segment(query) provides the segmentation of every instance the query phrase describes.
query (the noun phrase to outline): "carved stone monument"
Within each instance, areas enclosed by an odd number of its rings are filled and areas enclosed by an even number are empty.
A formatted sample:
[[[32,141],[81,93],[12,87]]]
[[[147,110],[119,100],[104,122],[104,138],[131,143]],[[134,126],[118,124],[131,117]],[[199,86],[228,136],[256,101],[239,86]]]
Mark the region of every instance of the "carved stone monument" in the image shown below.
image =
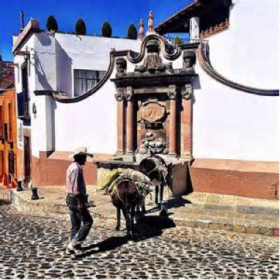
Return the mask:
[[[181,48],[175,48],[165,38],[155,34],[150,34],[143,40],[140,53],[130,52],[127,56],[116,59],[116,76],[110,80],[116,85],[116,103],[118,115],[117,125],[118,131],[118,149],[116,154],[120,160],[107,162],[109,168],[125,166],[136,169],[140,161],[151,156],[160,156],[168,165],[172,165],[173,195],[183,194],[186,190],[186,185],[188,170],[188,163],[192,158],[192,137],[191,133],[193,80],[197,77],[194,68],[196,57],[195,51],[199,43],[179,46]],[[177,59],[181,60],[182,69],[173,69],[172,62]],[[137,64],[132,72],[127,71],[127,63]]]

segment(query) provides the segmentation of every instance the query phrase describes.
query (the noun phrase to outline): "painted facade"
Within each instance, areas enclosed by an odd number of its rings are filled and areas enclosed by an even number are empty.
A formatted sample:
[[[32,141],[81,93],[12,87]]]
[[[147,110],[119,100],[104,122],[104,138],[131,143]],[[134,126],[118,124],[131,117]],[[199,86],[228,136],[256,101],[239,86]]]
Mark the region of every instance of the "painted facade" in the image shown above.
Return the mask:
[[[279,1],[271,0],[265,8],[259,3],[249,0],[239,0],[235,1],[227,1],[228,7],[221,6],[220,10],[226,9],[220,16],[220,22],[215,21],[218,17],[213,18],[212,24],[206,28],[201,15],[200,37],[208,42],[207,51],[209,53],[211,66],[224,77],[235,83],[258,89],[255,93],[251,93],[231,87],[216,80],[204,70],[200,62],[196,67],[196,71],[199,76],[194,86],[193,122],[193,155],[195,159],[191,169],[193,182],[196,190],[258,197],[279,198],[279,122],[278,112],[279,104],[279,92],[273,96],[257,93],[279,88],[278,78],[279,74],[279,36],[275,36],[279,31],[279,26],[274,24],[279,17]],[[169,33],[169,26],[177,26],[178,31],[185,32],[180,25],[185,18],[186,23],[192,19],[194,11],[198,14],[209,9],[208,20],[207,24],[211,23],[211,14],[216,14],[215,5],[225,5],[220,1],[209,2],[208,6],[201,8],[200,1],[196,1],[184,9],[184,14],[177,14],[158,26],[156,30],[162,33]],[[259,18],[260,13],[262,18],[261,22]]]
[[[0,179],[5,187],[14,187],[18,184],[16,182],[17,176],[17,136],[16,119],[15,96],[15,89],[8,89],[10,90],[1,91],[0,96]]]
[[[102,154],[113,154],[116,149],[116,130],[114,120],[117,114],[115,106],[114,85],[110,82],[106,83],[99,91],[90,98],[71,104],[56,102],[49,96],[35,96],[34,91],[58,91],[63,98],[75,98],[74,71],[79,69],[97,71],[102,74],[106,72],[110,62],[110,51],[114,49],[119,50],[128,49],[137,50],[140,46],[140,41],[123,39],[97,37],[93,36],[79,36],[67,34],[54,34],[41,32],[37,21],[31,20],[23,31],[14,41],[15,82],[16,86],[16,91],[20,100],[18,108],[18,127],[22,132],[19,136],[19,153],[23,167],[19,171],[19,176],[27,181],[31,178],[35,180],[34,184],[64,184],[64,174],[60,173],[57,180],[55,175],[40,176],[37,171],[46,163],[42,163],[51,153],[54,161],[49,168],[53,170],[59,160],[64,161],[68,159],[68,154],[78,147],[85,146],[95,153]],[[91,173],[89,182],[93,183],[95,175]],[[30,155],[30,161],[25,159],[24,152]],[[34,178],[33,174],[38,174],[38,181]],[[26,71],[26,83],[23,76]],[[46,165],[51,161],[51,157]]]
[[[0,180],[3,185],[7,187],[14,187],[18,184],[16,182],[17,176],[17,132],[15,100],[14,79],[14,68],[12,62],[2,61],[1,56],[0,57]]]
[[[79,146],[87,146],[95,155],[94,160],[115,156],[118,149],[118,114],[115,97],[116,89],[112,80],[116,77],[115,58],[124,58],[127,63],[127,72],[131,72],[142,63],[128,59],[131,53],[123,50],[132,50],[140,53],[141,41],[60,34],[52,34],[41,32],[31,23],[25,39],[18,38],[14,45],[16,69],[16,90],[19,95],[24,91],[22,87],[22,69],[28,68],[28,112],[18,122],[18,128],[23,127],[23,133],[19,137],[19,149],[23,154],[24,146],[29,147],[31,177],[35,185],[63,185],[68,154]],[[216,80],[204,70],[198,49],[195,70],[198,77],[194,80],[189,130],[191,135],[191,178],[194,191],[203,191],[273,199],[278,198],[279,180],[279,121],[278,116],[279,96],[272,96],[252,94],[229,86]],[[279,49],[278,26],[270,23],[269,31],[263,22],[275,22],[278,18],[278,1],[274,0],[264,10],[261,2],[257,5],[251,0],[238,0],[223,8],[222,22],[209,27],[202,18],[196,20],[197,25],[201,24],[200,35],[208,41],[208,48],[211,64],[218,72],[234,82],[261,89],[277,89],[279,71],[277,63]],[[75,69],[103,71],[104,78],[83,96],[75,95],[74,74]],[[88,163],[85,171],[89,183],[96,184],[96,168],[94,164]],[[174,69],[182,68],[183,62],[183,52],[171,62]],[[199,1],[195,1],[189,8],[196,9]],[[26,179],[29,175],[23,170],[20,175]],[[161,53],[162,63],[169,62]],[[230,1],[215,1],[219,5]],[[263,10],[261,23],[258,15]],[[265,40],[260,39],[261,34],[265,34]],[[168,34],[168,24],[164,33]],[[176,15],[180,19],[180,13]]]

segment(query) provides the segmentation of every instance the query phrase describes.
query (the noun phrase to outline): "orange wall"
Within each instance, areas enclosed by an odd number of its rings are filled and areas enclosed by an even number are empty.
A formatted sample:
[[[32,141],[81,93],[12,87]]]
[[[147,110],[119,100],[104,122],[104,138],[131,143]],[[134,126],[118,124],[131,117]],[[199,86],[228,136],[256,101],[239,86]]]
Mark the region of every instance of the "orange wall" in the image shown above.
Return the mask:
[[[7,186],[8,184],[9,161],[8,160],[9,150],[12,149],[15,155],[15,161],[14,159],[15,165],[14,167],[15,171],[15,178],[17,178],[17,135],[16,120],[15,97],[15,89],[7,90],[7,91],[0,95],[0,134],[4,139],[0,141],[0,175],[3,183]],[[5,122],[7,125],[7,139],[5,139],[4,134],[4,126]],[[14,178],[9,186],[15,186],[16,184]]]

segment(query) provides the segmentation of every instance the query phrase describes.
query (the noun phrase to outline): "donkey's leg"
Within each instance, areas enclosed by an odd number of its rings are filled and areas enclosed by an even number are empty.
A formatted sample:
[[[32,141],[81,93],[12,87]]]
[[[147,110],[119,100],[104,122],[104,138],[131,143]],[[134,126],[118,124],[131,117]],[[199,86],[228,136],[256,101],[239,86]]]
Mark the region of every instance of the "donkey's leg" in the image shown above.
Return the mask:
[[[145,214],[146,214],[145,202],[145,198],[143,198],[142,203],[142,213]]]
[[[130,214],[128,209],[123,209],[123,213],[126,221],[126,223],[127,237],[130,238],[131,238],[131,233],[130,235],[131,229],[131,214]]]
[[[160,204],[163,200],[164,189],[164,185],[162,182],[160,185]]]
[[[157,184],[155,187],[155,204],[158,204],[158,197],[159,191],[159,187]]]
[[[120,229],[121,221],[120,223],[121,217],[121,211],[119,207],[117,207],[117,224],[115,230],[119,231]]]
[[[136,213],[140,213],[141,212],[141,208],[140,205],[137,205],[136,208]]]
[[[131,237],[134,238],[134,223],[135,209],[135,205],[132,205],[131,208],[130,223]]]
[[[142,197],[140,201],[136,206],[136,214],[144,214],[146,213],[145,202],[145,196],[143,199]]]

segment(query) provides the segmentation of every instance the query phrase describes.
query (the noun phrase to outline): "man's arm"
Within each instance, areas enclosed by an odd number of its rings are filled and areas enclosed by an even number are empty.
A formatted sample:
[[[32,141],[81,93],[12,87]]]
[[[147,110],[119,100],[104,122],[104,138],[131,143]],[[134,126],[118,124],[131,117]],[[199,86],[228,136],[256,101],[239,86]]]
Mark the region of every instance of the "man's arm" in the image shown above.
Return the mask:
[[[80,169],[78,169],[77,180],[77,193],[76,197],[77,201],[77,207],[80,211],[81,210],[86,208],[85,199],[85,189],[83,173]]]

